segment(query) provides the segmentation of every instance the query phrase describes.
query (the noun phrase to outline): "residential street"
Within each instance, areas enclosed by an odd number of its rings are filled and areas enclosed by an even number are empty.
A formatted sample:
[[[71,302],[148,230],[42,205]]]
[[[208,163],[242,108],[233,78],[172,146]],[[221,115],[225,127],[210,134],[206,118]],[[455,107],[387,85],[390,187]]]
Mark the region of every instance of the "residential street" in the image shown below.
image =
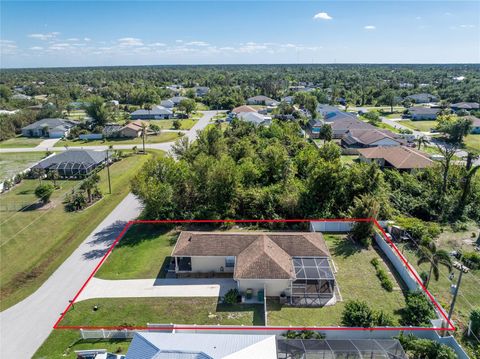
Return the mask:
[[[128,221],[137,218],[141,211],[141,203],[130,193],[101,223],[90,235],[36,292],[14,306],[0,313],[0,358],[29,358],[33,355],[50,333],[54,324],[62,312],[73,298]],[[217,111],[205,111],[203,116],[187,134],[190,140],[195,140],[198,131],[206,127]],[[151,145],[148,147],[168,151],[173,142]],[[95,149],[103,149],[107,146],[94,146]],[[32,150],[23,148],[15,151]],[[120,145],[114,148],[122,148]]]

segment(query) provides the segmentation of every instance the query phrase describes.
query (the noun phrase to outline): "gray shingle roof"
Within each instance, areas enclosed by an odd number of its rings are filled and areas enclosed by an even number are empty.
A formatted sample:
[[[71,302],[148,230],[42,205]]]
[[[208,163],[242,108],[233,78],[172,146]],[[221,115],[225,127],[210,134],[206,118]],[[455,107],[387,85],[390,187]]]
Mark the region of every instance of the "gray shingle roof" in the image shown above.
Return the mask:
[[[72,163],[88,165],[96,165],[104,161],[106,157],[105,151],[98,151],[78,149],[71,149],[47,158],[39,162],[34,168],[41,168],[46,169],[53,166],[63,163]]]
[[[67,129],[70,128],[74,127],[77,123],[74,121],[58,118],[45,118],[47,119],[42,119],[29,125],[22,128],[22,129],[27,130],[35,130],[35,129],[47,127],[52,129],[57,127],[62,126]]]
[[[154,106],[151,110],[139,109],[130,114],[133,116],[140,115],[149,115],[153,116],[158,115],[170,115],[174,112],[162,106]]]

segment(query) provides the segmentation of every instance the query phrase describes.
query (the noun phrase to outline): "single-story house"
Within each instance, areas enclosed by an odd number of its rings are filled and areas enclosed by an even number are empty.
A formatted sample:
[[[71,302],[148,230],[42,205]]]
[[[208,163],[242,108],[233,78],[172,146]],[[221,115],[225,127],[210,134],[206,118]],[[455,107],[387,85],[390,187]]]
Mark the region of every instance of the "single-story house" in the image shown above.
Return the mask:
[[[348,131],[353,130],[361,129],[370,130],[374,130],[378,128],[368,123],[362,121],[354,117],[346,118],[339,118],[334,121],[330,122],[326,121],[325,123],[330,125],[332,129],[332,137],[336,139],[342,139]]]
[[[324,124],[324,122],[319,119],[315,119],[314,118],[310,119],[307,125],[308,131],[310,135],[311,138],[319,138],[321,129]]]
[[[106,161],[106,155],[105,151],[98,151],[79,149],[70,149],[66,151],[58,153],[43,160],[31,168],[33,169],[40,168],[47,172],[52,171],[57,171],[60,177],[84,177]]]
[[[451,104],[450,107],[453,111],[466,110],[468,111],[473,110],[477,110],[480,108],[480,104],[475,102],[458,102],[460,103]]]
[[[124,137],[133,138],[140,137],[142,134],[143,129],[141,125],[146,124],[148,130],[149,125],[148,123],[140,120],[136,120],[129,123],[124,126],[120,129],[118,133],[120,137]]]
[[[142,332],[136,332],[124,359],[239,359],[250,358],[277,359],[276,335],[242,334],[224,334],[202,333],[182,333]]]
[[[174,103],[174,106],[178,106],[182,100],[188,99],[187,97],[181,96],[173,96],[175,97],[170,97],[172,98],[168,99]]]
[[[480,134],[480,119],[474,116],[466,116],[466,118],[470,119],[472,122],[472,128],[470,133],[473,134]]]
[[[31,100],[32,98],[32,97],[25,94],[18,93],[13,95],[10,98],[14,100]]]
[[[151,110],[141,109],[135,111],[130,115],[132,120],[139,120],[162,119],[169,119],[173,117],[173,111],[162,106],[154,106]]]
[[[70,120],[58,118],[46,118],[33,123],[22,128],[22,135],[26,137],[40,137],[61,138],[67,136],[72,128],[76,126],[77,122]]]
[[[162,106],[168,109],[172,109],[175,105],[174,102],[169,99],[165,100],[163,100],[160,102],[160,106]]]
[[[347,148],[363,148],[374,147],[383,146],[381,147],[399,146],[405,143],[405,141],[396,137],[398,136],[388,130],[376,129],[350,129],[343,137],[341,141],[342,147]]]
[[[441,110],[438,108],[413,107],[412,107],[410,108],[409,108],[408,112],[412,120],[435,120]]]
[[[124,126],[114,123],[107,123],[104,127],[102,133],[105,138],[118,137],[120,136],[119,132],[123,127]]]
[[[347,119],[351,120],[353,119],[357,119],[357,116],[355,114],[342,111],[337,108],[337,107],[329,105],[323,104],[319,104],[317,107],[316,111],[322,116],[325,122],[333,122],[340,119]]]
[[[198,86],[194,88],[196,96],[198,97],[202,97],[209,93],[209,89],[210,91],[209,87],[203,86]]]
[[[258,112],[253,108],[252,107],[245,105],[241,105],[243,106],[239,106],[233,109],[232,109],[231,113],[237,115],[244,112]]]
[[[255,125],[262,125],[266,126],[270,125],[272,119],[270,116],[266,116],[256,112],[242,112],[237,115],[237,118],[245,122],[253,123]]]
[[[258,96],[251,97],[247,99],[247,104],[250,105],[259,105],[274,106],[278,106],[279,102],[266,96],[262,95],[258,95]]]
[[[433,166],[434,162],[429,157],[429,155],[413,148],[402,146],[392,146],[388,147],[378,146],[380,147],[375,147],[360,149],[358,150],[360,162],[376,162],[381,168],[394,168],[398,170],[408,170],[421,169]]]
[[[175,264],[175,271],[179,276],[183,273],[231,273],[240,293],[250,292],[257,296],[263,292],[265,296],[272,297],[280,296],[288,299],[293,305],[330,305],[336,303],[335,288],[335,278],[331,263],[330,253],[321,233],[317,232],[203,232],[183,231],[179,236],[172,254]]]
[[[413,101],[415,103],[419,104],[423,103],[427,103],[438,102],[439,98],[435,96],[427,93],[419,93],[421,94],[416,94],[410,95],[405,97],[405,99],[409,99]]]

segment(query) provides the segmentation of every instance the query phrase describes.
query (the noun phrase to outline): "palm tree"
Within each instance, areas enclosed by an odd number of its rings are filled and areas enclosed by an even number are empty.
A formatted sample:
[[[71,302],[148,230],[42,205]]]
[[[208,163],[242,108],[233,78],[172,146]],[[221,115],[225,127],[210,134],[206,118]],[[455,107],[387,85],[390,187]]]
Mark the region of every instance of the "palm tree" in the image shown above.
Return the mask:
[[[141,127],[142,131],[141,136],[142,136],[143,152],[145,155],[145,137],[146,139],[148,125],[146,123],[142,122]]]
[[[48,177],[51,181],[52,180],[54,187],[57,188],[57,181],[60,177],[58,171],[54,170],[48,172]]]
[[[430,143],[427,137],[425,136],[421,136],[415,139],[415,142],[416,140],[418,146],[418,150],[420,150],[422,145],[424,146],[424,147]]]
[[[437,250],[435,243],[433,241],[428,244],[419,246],[419,250],[418,257],[419,255],[418,263],[419,265],[423,263],[430,263],[430,268],[428,276],[425,285],[427,289],[432,275],[432,273],[437,282],[439,278],[439,265],[442,265],[448,268],[449,271],[451,271],[453,265],[452,260],[449,254],[446,250],[441,249]]]

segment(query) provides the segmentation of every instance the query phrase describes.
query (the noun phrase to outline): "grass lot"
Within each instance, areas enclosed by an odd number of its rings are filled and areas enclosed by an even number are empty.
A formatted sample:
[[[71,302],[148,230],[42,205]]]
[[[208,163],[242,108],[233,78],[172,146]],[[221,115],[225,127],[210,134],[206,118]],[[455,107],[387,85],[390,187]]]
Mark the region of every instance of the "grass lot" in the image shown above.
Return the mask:
[[[205,111],[209,110],[209,108],[206,104],[199,102],[197,102],[196,110],[199,111]]]
[[[388,113],[382,116],[388,119],[392,119],[401,118],[403,114],[403,112],[396,112],[392,113]]]
[[[125,236],[117,245],[96,274],[96,277],[104,279],[143,279],[161,277],[161,269],[168,263],[168,259],[173,249],[174,244],[178,236],[178,232],[172,231],[160,225],[156,225],[138,224],[131,227]],[[128,266],[124,265],[128,262]]]
[[[397,325],[400,318],[400,311],[405,305],[403,291],[396,285],[391,293],[383,289],[373,267],[370,262],[372,258],[380,258],[379,254],[372,248],[367,250],[347,240],[342,235],[325,235],[325,239],[332,255],[333,260],[338,271],[335,275],[344,301],[331,306],[319,308],[299,308],[283,306],[276,301],[268,301],[267,314],[268,325],[332,326],[341,325],[341,317],[346,300],[360,299],[366,301],[371,308],[384,311],[392,315]],[[383,268],[388,271],[386,264],[381,261]],[[391,280],[395,282],[395,278],[391,274]]]
[[[41,143],[44,139],[42,138],[31,138],[19,136],[16,136],[18,137],[8,139],[3,141],[0,141],[0,148],[22,148],[35,147]]]
[[[41,152],[24,152],[22,153],[0,153],[0,181],[14,176],[20,172],[28,168],[45,157],[45,153]]]
[[[150,124],[154,124],[158,126],[162,129],[174,129],[173,124],[174,120],[150,120],[149,122]],[[195,124],[197,120],[191,119],[185,119],[183,120],[179,120],[181,124],[181,130],[188,130],[192,128]]]
[[[467,149],[471,149],[480,150],[480,134],[470,134],[465,138],[465,142]]]
[[[0,281],[1,311],[23,299],[37,289],[92,231],[118,204],[128,194],[130,179],[151,156],[138,155],[129,157],[112,165],[110,169],[113,193],[109,196],[105,169],[100,172],[101,181],[98,186],[106,196],[92,207],[77,213],[66,213],[61,202],[68,191],[80,182],[76,181],[61,181],[62,188],[54,193],[52,197],[53,208],[21,211],[2,212],[0,227],[1,236],[0,241]],[[9,203],[32,203],[36,201],[33,191],[38,184],[38,180],[25,180],[11,191],[1,195],[2,204]]]
[[[83,140],[64,140],[58,141],[55,145],[55,147],[62,147],[67,146],[71,147],[86,146],[99,146],[106,145],[104,146],[117,145],[132,145],[142,146],[142,139],[141,137],[133,139],[129,138],[125,138],[101,140],[89,140],[91,141]],[[174,141],[179,138],[179,134],[175,132],[165,132],[158,135],[147,136],[145,143],[150,144],[168,142]]]
[[[396,128],[388,124],[382,122],[378,122],[375,126],[379,128],[388,130],[394,133],[399,133],[399,130]]]
[[[437,125],[437,121],[416,121],[406,120],[402,120],[398,122],[398,123],[417,131],[426,132],[428,132]]]
[[[85,111],[86,110],[73,110],[69,112],[66,112],[65,110],[65,115],[66,115],[68,119],[79,121],[79,120],[83,120],[87,115]]]
[[[98,339],[82,340],[78,330],[54,330],[32,358],[39,359],[76,359],[77,357],[74,351],[77,350],[102,349],[107,349],[108,352],[121,354],[125,355],[130,344],[130,340],[104,340]]]
[[[144,326],[148,323],[165,323],[209,325],[264,325],[263,314],[263,305],[253,305],[237,304],[233,305],[217,303],[217,297],[163,297],[161,298],[114,298],[92,299],[76,303],[73,309],[69,311],[60,324],[61,325],[109,326]],[[94,305],[100,308],[96,311],[91,310]]]

